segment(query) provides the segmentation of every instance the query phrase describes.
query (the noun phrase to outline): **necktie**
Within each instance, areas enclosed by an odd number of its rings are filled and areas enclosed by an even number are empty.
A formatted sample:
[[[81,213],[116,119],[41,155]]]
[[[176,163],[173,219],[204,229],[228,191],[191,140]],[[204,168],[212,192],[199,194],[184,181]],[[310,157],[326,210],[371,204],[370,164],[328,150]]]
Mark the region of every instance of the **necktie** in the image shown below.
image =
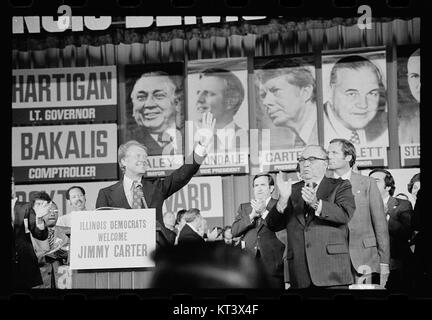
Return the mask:
[[[351,142],[354,144],[360,144],[360,139],[358,134],[356,130],[354,130],[351,132],[351,136],[349,140]]]
[[[172,142],[173,139],[172,138],[168,133],[160,133],[158,134],[158,138],[157,140],[160,146],[164,147],[165,146]]]
[[[54,248],[54,229],[48,229],[48,241],[50,250]]]
[[[140,183],[136,181],[134,181],[132,187],[132,209],[138,209],[142,208],[142,200],[143,194],[142,187]]]
[[[262,217],[258,217],[260,218],[257,218],[257,227],[259,228],[263,222],[263,221]]]

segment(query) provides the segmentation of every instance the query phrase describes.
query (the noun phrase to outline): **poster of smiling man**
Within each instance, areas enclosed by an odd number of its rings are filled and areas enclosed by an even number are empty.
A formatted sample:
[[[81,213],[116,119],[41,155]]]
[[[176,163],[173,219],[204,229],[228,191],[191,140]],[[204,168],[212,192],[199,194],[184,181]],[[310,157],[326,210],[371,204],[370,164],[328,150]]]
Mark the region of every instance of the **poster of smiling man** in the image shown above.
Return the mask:
[[[254,81],[256,108],[256,126],[259,133],[259,151],[260,171],[287,170],[295,170],[297,163],[297,158],[305,146],[309,144],[318,144],[316,93],[316,82],[314,58],[311,54],[307,56],[286,56],[260,57],[254,59]]]
[[[420,90],[421,86],[420,71],[420,50],[419,46],[408,45],[410,46],[401,46],[397,48],[398,90],[398,126],[399,138],[402,166],[418,166],[420,157]]]
[[[386,83],[386,59],[385,50],[373,50],[375,51],[350,52],[339,54],[324,53],[322,57],[322,71],[324,114],[324,145],[328,146],[330,140],[337,138],[344,138],[349,140],[355,145],[357,152],[357,163],[359,167],[387,166],[387,148],[389,144],[388,131],[388,121]]]
[[[191,151],[195,142],[195,136],[200,127],[203,112],[211,112],[216,120],[214,140],[209,147],[209,153],[201,167],[199,173],[203,175],[212,174],[232,174],[249,172],[249,139],[248,132],[249,126],[248,109],[247,58],[230,58],[228,59],[209,59],[190,61],[188,65],[187,87],[188,121],[186,140],[187,150]]]
[[[125,82],[125,104],[122,110],[121,135],[123,143],[129,140],[136,140],[142,143],[147,147],[148,157],[148,169],[145,176],[165,176],[183,164],[184,102],[184,80],[183,63],[166,63],[168,64],[142,65],[126,65],[124,70]]]

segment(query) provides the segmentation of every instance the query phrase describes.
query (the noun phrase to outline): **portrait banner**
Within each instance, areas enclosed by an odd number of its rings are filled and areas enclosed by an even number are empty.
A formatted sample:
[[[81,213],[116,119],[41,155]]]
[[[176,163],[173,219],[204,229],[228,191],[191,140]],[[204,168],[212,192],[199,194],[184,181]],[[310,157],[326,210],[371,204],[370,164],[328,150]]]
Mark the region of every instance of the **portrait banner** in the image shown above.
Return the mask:
[[[295,170],[297,166],[297,159],[306,145],[313,144],[318,144],[315,64],[313,55],[288,55],[286,56],[262,57],[254,57],[254,88],[256,112],[256,125],[258,137],[259,167],[260,172],[284,170],[285,171]],[[255,141],[256,133],[251,132],[251,141]]]
[[[401,165],[405,167],[420,165],[420,89],[421,85],[420,72],[420,46],[407,45],[409,46],[401,46],[397,47],[398,105],[398,130],[400,149],[401,161]]]
[[[96,67],[19,69],[12,70],[12,105],[13,125],[17,126],[26,125],[68,124],[87,123],[98,123],[115,122],[117,118],[117,79],[116,66],[94,66]]]
[[[58,182],[92,180],[112,180],[117,179],[117,124],[94,124],[89,125],[46,126],[26,127],[12,127],[12,166],[15,182],[21,183],[30,182],[34,183],[41,182]]]
[[[186,150],[191,152],[197,142],[203,113],[211,112],[216,120],[215,134],[208,150],[208,154],[200,168],[199,175],[232,174],[249,173],[249,125],[247,71],[247,58],[229,58],[227,59],[211,59],[195,60],[188,62],[187,71],[187,103]]]
[[[148,166],[145,177],[167,176],[174,170],[180,167],[184,162],[184,64],[180,62],[173,63],[141,65],[125,65],[124,70],[125,80],[121,87],[124,94],[120,100],[121,109],[123,114],[120,126],[121,143],[131,140],[135,140],[146,146],[148,157]]]
[[[356,148],[357,156],[356,164],[361,167],[387,166],[387,149],[389,145],[388,122],[388,111],[386,81],[386,54],[384,49],[341,53],[322,53],[322,72],[324,112],[324,144],[326,148],[332,139],[343,138],[352,142]]]
[[[156,244],[156,230],[155,209],[124,209],[120,210],[108,210],[72,212],[71,238],[70,253],[70,270],[125,268],[154,267],[154,262],[149,255],[155,250]]]

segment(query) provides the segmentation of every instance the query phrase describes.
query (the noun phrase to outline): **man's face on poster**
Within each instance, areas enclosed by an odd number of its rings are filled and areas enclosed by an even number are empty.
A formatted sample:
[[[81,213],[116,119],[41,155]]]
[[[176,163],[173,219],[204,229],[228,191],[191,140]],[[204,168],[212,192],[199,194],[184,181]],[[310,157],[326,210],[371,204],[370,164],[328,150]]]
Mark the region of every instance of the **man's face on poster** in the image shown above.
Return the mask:
[[[421,86],[420,71],[420,56],[413,56],[408,59],[407,67],[408,75],[408,82],[411,93],[418,103],[419,101],[420,103],[420,90]]]
[[[202,114],[206,112],[211,112],[216,120],[217,123],[225,117],[225,113],[227,112],[226,107],[225,95],[226,85],[225,81],[221,78],[216,76],[204,76],[198,81],[197,95],[198,97],[196,106],[199,117],[197,118],[201,119]]]
[[[334,111],[336,115],[346,128],[353,130],[364,128],[375,116],[377,112],[380,96],[380,91],[379,82],[373,69],[369,67],[362,67],[358,69],[341,68],[337,70],[336,83],[332,85],[332,99]]]
[[[152,76],[140,78],[135,84],[131,96],[133,107],[133,115],[138,125],[143,126],[153,133],[162,133],[168,128],[175,125],[176,109],[178,102],[175,95],[175,90],[176,88],[168,76]]]
[[[260,96],[270,118],[276,126],[285,126],[287,123],[295,121],[300,118],[301,111],[305,103],[304,90],[301,88],[288,82],[291,76],[289,75],[279,75],[264,82],[264,83],[260,91]],[[309,92],[309,98],[311,93]]]

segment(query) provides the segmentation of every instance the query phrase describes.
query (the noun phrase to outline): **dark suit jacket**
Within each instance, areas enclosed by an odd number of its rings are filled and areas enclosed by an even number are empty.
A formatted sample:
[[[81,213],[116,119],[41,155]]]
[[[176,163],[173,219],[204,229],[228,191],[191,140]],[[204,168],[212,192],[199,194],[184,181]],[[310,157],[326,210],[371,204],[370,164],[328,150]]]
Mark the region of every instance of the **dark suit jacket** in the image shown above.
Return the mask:
[[[390,237],[390,259],[406,260],[410,254],[409,243],[411,232],[411,226],[410,222],[413,211],[411,203],[409,201],[390,197],[387,204],[387,214],[389,215],[388,226]]]
[[[178,244],[180,244],[188,242],[200,242],[205,243],[205,240],[197,233],[187,224],[185,224],[181,230],[179,235]]]
[[[48,231],[46,227],[42,230],[36,227],[36,215],[29,203],[23,203],[15,202],[14,211],[15,216],[14,221],[14,251],[12,265],[13,263],[14,283],[15,289],[29,289],[35,286],[42,284],[41,274],[39,269],[38,262],[30,236],[30,232],[35,239],[44,240],[48,238]],[[29,232],[26,232],[25,223],[27,219]]]
[[[255,255],[255,246],[260,250],[261,260],[270,276],[283,278],[283,254],[286,246],[278,239],[275,233],[268,228],[266,220],[263,220],[263,223],[258,226],[258,219],[254,219],[251,223],[249,216],[252,210],[251,202],[240,204],[234,223],[232,225],[232,231],[233,237],[242,237],[242,240],[245,241],[245,246],[246,250]],[[266,208],[269,212],[276,205],[277,200],[271,198]]]
[[[347,285],[353,283],[348,245],[348,223],[354,213],[355,204],[350,182],[346,180],[328,178],[324,177],[317,190],[317,198],[322,200],[322,208],[320,217],[316,217],[313,211],[309,213],[307,222],[303,213],[309,208],[301,197],[301,189],[304,185],[304,180],[293,185],[292,192],[287,205],[283,213],[279,213],[275,205],[266,218],[268,227],[275,232],[287,228],[287,256],[289,268],[291,287],[296,288],[308,288],[312,283],[316,286],[328,286]]]
[[[135,128],[135,129],[128,133],[128,140],[136,140],[143,144],[147,147],[148,155],[151,156],[158,155],[162,155],[163,153],[172,155],[177,154],[182,154],[183,150],[182,146],[183,140],[181,131],[177,128],[176,135],[176,149],[173,148],[172,144],[169,144],[165,147],[161,147],[158,142],[154,140],[154,139],[150,134],[145,128],[139,126]]]
[[[177,234],[173,231],[167,228],[165,229],[166,233],[165,232],[168,242],[173,245],[175,242],[175,241]]]
[[[187,158],[184,165],[174,171],[167,177],[150,181],[143,178],[141,182],[143,186],[144,197],[149,208],[156,208],[156,227],[158,234],[157,243],[160,245],[168,244],[168,236],[166,234],[166,229],[163,222],[162,207],[164,200],[179,190],[189,182],[198,169],[204,158],[199,156],[195,152]],[[96,202],[96,208],[105,207],[115,207],[131,209],[124,192],[123,183],[123,179],[118,182],[100,190]]]

